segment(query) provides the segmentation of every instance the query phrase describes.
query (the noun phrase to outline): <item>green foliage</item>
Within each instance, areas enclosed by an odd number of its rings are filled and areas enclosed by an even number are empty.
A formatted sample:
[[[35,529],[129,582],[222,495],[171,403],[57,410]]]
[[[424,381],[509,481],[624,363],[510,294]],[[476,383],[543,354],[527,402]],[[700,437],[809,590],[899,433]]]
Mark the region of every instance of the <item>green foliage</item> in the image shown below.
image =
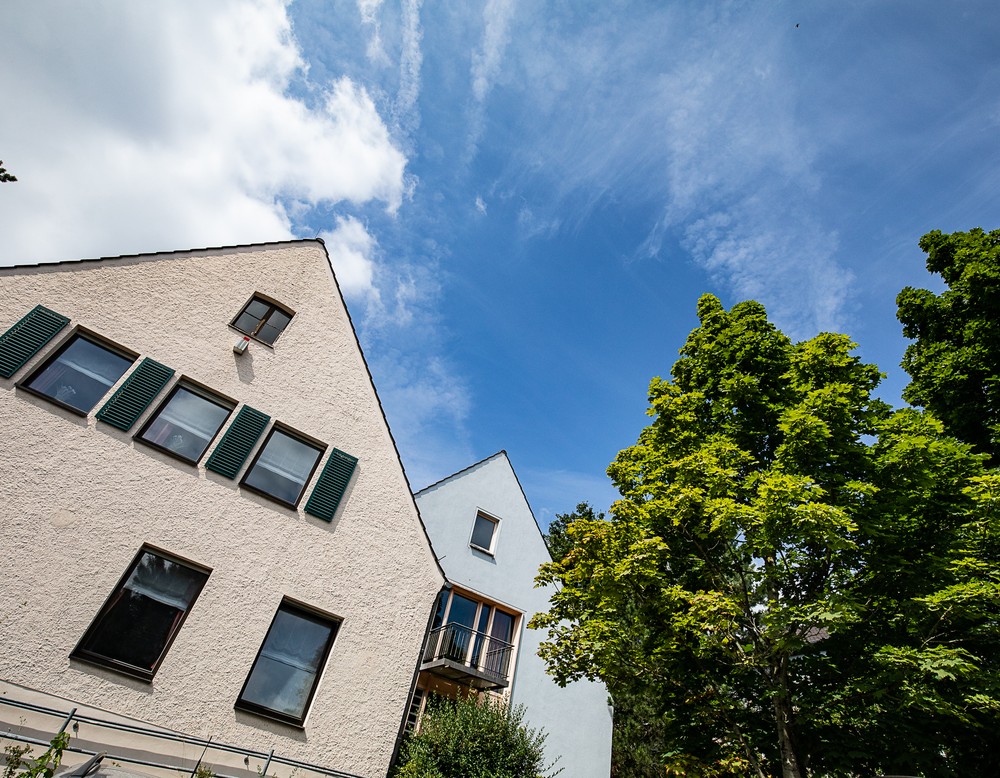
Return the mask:
[[[56,735],[51,741],[48,749],[36,759],[28,759],[31,751],[29,746],[9,745],[4,748],[5,761],[3,778],[52,778],[61,765],[63,753],[69,743],[70,735],[64,731]]]
[[[905,337],[915,340],[905,351],[902,365],[912,378],[903,395],[907,402],[930,409],[943,421],[949,433],[990,455],[994,464],[1000,463],[1000,229],[987,233],[978,228],[969,231],[944,234],[936,230],[923,236],[919,245],[927,254],[927,270],[941,277],[947,286],[947,290],[938,295],[924,289],[904,288],[897,297],[898,313]]]
[[[579,519],[590,521],[604,520],[604,513],[595,513],[592,507],[587,502],[580,502],[573,513],[557,514],[554,520],[549,524],[548,533],[543,536],[548,549],[552,558],[557,561],[565,557],[574,546],[567,532],[568,527],[575,521]]]
[[[561,771],[551,772],[551,767],[544,764],[544,734],[523,725],[523,706],[510,708],[506,702],[485,697],[481,699],[471,695],[457,701],[435,698],[430,702],[422,719],[419,732],[409,737],[403,747],[394,776],[398,778],[550,778]]]
[[[0,160],[0,182],[16,182],[17,178],[8,172],[3,166],[3,162],[4,161]]]
[[[762,305],[747,301],[727,310],[708,295],[699,301],[700,327],[691,333],[668,380],[653,379],[650,390],[652,424],[608,468],[622,495],[607,521],[576,519],[565,529],[574,551],[542,568],[539,581],[559,584],[549,612],[536,615],[531,625],[549,630],[540,652],[559,683],[583,676],[605,680],[614,695],[641,701],[662,735],[661,774],[712,776],[848,776],[886,772],[943,776],[985,774],[987,735],[1000,725],[1000,591],[1000,477],[983,471],[983,458],[945,434],[940,421],[918,410],[894,411],[871,395],[881,377],[876,367],[859,361],[847,336],[827,333],[795,345],[768,321]]]

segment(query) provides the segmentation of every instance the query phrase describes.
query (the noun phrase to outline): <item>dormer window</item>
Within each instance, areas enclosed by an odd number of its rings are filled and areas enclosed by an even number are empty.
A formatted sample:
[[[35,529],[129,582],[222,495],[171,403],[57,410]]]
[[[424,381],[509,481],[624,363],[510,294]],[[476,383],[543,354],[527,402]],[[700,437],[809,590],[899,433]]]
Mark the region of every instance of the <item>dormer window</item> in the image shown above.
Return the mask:
[[[268,345],[272,345],[288,324],[293,316],[293,312],[274,302],[257,295],[255,295],[231,324],[234,328]]]
[[[470,542],[470,546],[475,549],[493,555],[496,537],[499,526],[499,520],[480,512],[476,517]]]

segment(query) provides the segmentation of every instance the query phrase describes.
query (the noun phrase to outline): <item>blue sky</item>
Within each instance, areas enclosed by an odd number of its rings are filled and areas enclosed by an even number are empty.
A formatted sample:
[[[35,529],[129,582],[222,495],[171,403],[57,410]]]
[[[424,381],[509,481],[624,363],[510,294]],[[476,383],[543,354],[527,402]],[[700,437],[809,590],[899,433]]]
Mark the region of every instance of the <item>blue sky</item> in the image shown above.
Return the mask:
[[[322,235],[327,242],[412,484],[417,489],[502,448],[508,451],[540,523],[586,499],[605,509],[615,496],[603,470],[644,426],[648,379],[667,374],[694,320],[696,298],[711,291],[728,304],[755,297],[791,336],[804,339],[823,329],[847,331],[886,374],[882,395],[896,404],[906,379],[898,365],[905,344],[895,317],[894,295],[906,284],[935,287],[916,244],[923,232],[1000,226],[1000,13],[996,2],[531,2],[511,0],[434,4],[411,0],[328,0],[139,4],[121,1],[87,5],[41,1],[7,8],[0,64],[0,158],[21,181],[0,187],[0,261],[8,264]]]

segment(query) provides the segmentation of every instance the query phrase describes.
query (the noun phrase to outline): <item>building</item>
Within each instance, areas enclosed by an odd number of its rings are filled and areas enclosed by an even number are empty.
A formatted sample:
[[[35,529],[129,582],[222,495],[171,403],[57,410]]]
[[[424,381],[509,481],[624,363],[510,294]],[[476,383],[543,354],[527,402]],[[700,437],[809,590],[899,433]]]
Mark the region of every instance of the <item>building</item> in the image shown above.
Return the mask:
[[[533,583],[541,563],[551,560],[535,519],[506,453],[502,451],[416,493],[416,501],[449,583],[438,599],[428,633],[409,717],[411,725],[416,721],[430,693],[452,697],[466,689],[509,695],[510,702],[526,706],[526,723],[547,733],[546,755],[571,778],[606,778],[610,774],[612,717],[607,691],[602,684],[581,680],[560,688],[547,673],[537,651],[544,634],[525,628],[533,613],[547,610],[551,587],[536,588]]]
[[[226,776],[385,775],[395,748],[430,610],[445,581],[426,536],[356,336],[321,241],[305,240],[0,269],[0,424],[5,442],[0,464],[0,730],[42,743],[64,725],[79,752],[108,750],[123,767],[169,765],[192,774],[198,763]]]

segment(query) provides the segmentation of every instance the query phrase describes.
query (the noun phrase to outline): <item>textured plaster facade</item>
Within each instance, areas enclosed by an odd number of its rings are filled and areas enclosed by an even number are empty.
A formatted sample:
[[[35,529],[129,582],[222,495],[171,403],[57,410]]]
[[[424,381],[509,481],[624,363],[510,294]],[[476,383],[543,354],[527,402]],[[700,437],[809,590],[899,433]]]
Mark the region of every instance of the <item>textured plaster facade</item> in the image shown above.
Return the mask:
[[[546,751],[549,761],[558,757],[562,775],[577,778],[606,778],[610,774],[612,715],[604,685],[581,679],[561,689],[545,671],[544,663],[536,654],[544,634],[526,628],[526,621],[536,612],[547,610],[552,588],[536,588],[533,581],[541,564],[551,558],[506,452],[501,452],[417,493],[417,504],[447,577],[456,587],[521,612],[516,642],[517,658],[509,691],[511,703],[525,705],[527,724],[547,732]],[[481,511],[500,520],[491,556],[471,547],[470,542],[475,516]],[[427,677],[420,682],[430,686],[434,679]]]
[[[33,267],[0,268],[0,333],[39,303],[70,318],[71,324],[10,380],[0,380],[0,422],[5,437],[0,461],[0,556],[0,679],[155,725],[265,750],[369,777],[386,774],[430,609],[443,580],[429,545],[323,245],[315,240],[280,244],[140,256]],[[259,411],[329,447],[296,510],[285,508],[199,466],[187,465],[131,438],[181,376]],[[144,543],[212,569],[211,575],[150,684],[70,659],[70,653]],[[79,327],[175,369],[177,373],[128,434],[71,413],[14,386]],[[283,596],[343,620],[303,728],[296,728],[232,708]],[[231,350],[240,335],[228,325],[254,293],[265,294],[296,312],[273,348],[254,341],[242,357]],[[333,446],[360,459],[332,523],[305,514],[302,508]]]

